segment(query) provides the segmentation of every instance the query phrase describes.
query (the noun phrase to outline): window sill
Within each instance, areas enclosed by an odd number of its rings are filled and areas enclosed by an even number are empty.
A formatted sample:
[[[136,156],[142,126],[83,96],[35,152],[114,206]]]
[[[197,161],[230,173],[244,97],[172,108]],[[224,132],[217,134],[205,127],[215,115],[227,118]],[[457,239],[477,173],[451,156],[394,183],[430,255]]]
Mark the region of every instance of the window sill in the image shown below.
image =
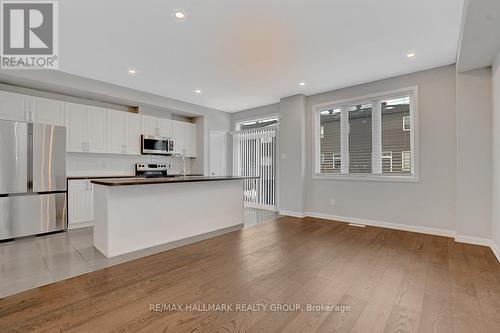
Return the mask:
[[[357,174],[356,175],[352,174],[313,174],[312,177],[313,180],[324,180],[355,181],[369,181],[392,182],[406,182],[415,183],[419,182],[418,177],[414,175],[410,176],[388,176],[369,174],[365,175]]]

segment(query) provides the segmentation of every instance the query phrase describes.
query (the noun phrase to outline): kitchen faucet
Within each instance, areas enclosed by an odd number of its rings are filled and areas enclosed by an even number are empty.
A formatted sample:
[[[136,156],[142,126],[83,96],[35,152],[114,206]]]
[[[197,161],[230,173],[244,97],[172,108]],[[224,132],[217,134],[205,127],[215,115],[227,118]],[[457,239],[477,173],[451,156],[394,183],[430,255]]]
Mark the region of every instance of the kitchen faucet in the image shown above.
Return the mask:
[[[169,170],[171,167],[172,161],[173,161],[175,157],[179,156],[181,158],[182,162],[182,168],[179,172],[178,176],[180,176],[182,172],[182,176],[186,177],[185,170],[185,159],[183,154],[179,153],[176,153],[171,156],[169,164]]]

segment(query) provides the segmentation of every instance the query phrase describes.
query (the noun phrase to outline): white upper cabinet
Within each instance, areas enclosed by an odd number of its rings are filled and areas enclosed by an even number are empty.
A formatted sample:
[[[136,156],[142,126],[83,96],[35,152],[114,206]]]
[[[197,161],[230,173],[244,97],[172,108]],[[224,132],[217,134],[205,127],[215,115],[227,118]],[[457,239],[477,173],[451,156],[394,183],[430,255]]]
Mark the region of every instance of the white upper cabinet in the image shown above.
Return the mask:
[[[85,152],[87,147],[87,111],[85,105],[76,104],[72,103],[66,103],[66,115],[67,137],[67,152]]]
[[[140,155],[140,127],[139,116],[136,114],[119,111],[108,110],[108,137],[109,147],[108,151],[111,153],[120,154],[125,154]]]
[[[26,95],[19,94],[2,91],[0,91],[0,119],[4,120],[23,121],[28,121],[29,105],[29,101],[30,97]]]
[[[188,148],[189,157],[197,157],[197,125],[193,123],[189,123],[188,126],[188,135],[187,133],[188,141]]]
[[[125,121],[124,112],[118,111],[108,110],[108,152],[115,154],[120,154],[125,153],[124,143],[125,131]]]
[[[66,103],[66,116],[68,151],[71,152],[80,152],[103,153],[107,153],[107,110],[102,108],[71,103]]]
[[[196,124],[180,121],[173,120],[173,128],[174,148],[174,152],[183,154],[186,157],[196,157],[197,153],[196,144],[197,141]]]
[[[87,152],[98,153],[107,153],[107,110],[99,107],[87,106],[87,131],[88,135],[87,140]]]
[[[128,154],[141,155],[140,123],[140,119],[139,115],[131,113],[125,113],[125,123],[126,127],[125,138],[124,144],[126,145],[126,153]]]
[[[56,100],[44,98],[36,97],[31,97],[31,107],[29,116],[29,120],[33,122],[52,125],[65,126],[65,117],[64,102]]]
[[[141,115],[141,134],[160,136],[168,137],[172,137],[172,119],[158,118],[154,117],[145,115]]]
[[[158,118],[158,123],[159,135],[165,137],[172,137],[173,133],[172,132],[173,130],[172,125],[172,120],[170,119]]]
[[[159,135],[158,122],[156,117],[141,115],[141,129],[142,133],[140,134],[153,135]]]

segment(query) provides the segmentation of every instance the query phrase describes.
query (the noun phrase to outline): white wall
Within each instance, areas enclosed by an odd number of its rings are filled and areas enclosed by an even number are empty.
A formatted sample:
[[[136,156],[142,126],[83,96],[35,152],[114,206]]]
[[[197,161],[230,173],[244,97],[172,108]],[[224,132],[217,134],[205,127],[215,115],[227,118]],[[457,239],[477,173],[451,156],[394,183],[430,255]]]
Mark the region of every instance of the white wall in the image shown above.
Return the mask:
[[[492,176],[493,174],[492,205],[492,237],[498,251],[500,251],[500,52],[499,50],[492,72],[493,82],[492,86],[493,102],[492,132],[493,134],[492,147],[493,165]]]
[[[492,169],[491,146],[492,139],[491,130],[492,105],[491,84],[491,68],[485,68],[461,73],[457,73],[456,92],[457,144],[457,192],[456,215],[456,231],[458,236],[486,238],[491,238],[491,199]]]
[[[307,166],[308,182],[306,198],[306,209],[311,212],[363,219],[448,230],[455,230],[456,162],[455,88],[455,66],[447,66],[438,68],[311,96],[307,99]],[[419,183],[330,180],[311,180],[312,168],[312,105],[398,89],[418,85],[419,161]],[[334,199],[335,203],[331,204],[330,199]]]
[[[280,104],[280,112],[281,116],[280,120],[279,137],[279,163],[278,167],[279,173],[279,197],[278,204],[279,210],[292,214],[302,215],[304,211],[306,184],[305,164],[306,156],[306,142],[305,138],[306,132],[305,126],[306,106],[306,97],[303,95],[297,95],[281,99]]]
[[[141,162],[162,163],[169,164],[171,158],[162,156],[146,156],[124,155],[98,154],[80,153],[67,153],[67,177],[80,176],[133,176],[135,173],[135,164]],[[169,171],[169,174],[177,174],[182,168],[181,160],[177,159],[172,162],[172,167]],[[191,168],[191,159],[187,158],[185,161],[186,174],[192,173]]]
[[[455,230],[456,206],[457,150],[456,119],[456,75],[454,66],[443,67],[310,96],[306,97],[305,122],[305,197],[301,213],[310,212],[329,215],[371,220],[440,229],[451,232]],[[312,180],[312,173],[312,105],[372,94],[418,85],[419,104],[419,183],[334,180]],[[280,139],[281,154],[285,153],[288,158],[293,158],[293,148],[299,149],[300,126],[298,118],[288,122],[285,113],[288,107],[281,105]],[[233,121],[274,113],[277,109],[274,105],[239,112],[233,115]],[[300,171],[296,171],[289,175],[281,174],[280,183],[295,182],[300,178]],[[280,210],[288,210],[283,201],[284,193],[280,192]],[[288,161],[281,158],[280,163],[299,164],[301,159]],[[290,148],[285,152],[283,146],[290,143]],[[282,192],[286,189],[285,185],[279,187]],[[301,207],[296,203],[290,207]]]

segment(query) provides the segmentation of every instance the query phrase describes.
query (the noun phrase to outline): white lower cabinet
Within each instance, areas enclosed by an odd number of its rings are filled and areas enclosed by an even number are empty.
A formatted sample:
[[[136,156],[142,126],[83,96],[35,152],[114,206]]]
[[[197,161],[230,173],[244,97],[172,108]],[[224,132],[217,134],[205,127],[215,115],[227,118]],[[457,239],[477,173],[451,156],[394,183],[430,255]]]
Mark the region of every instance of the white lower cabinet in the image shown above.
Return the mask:
[[[93,187],[90,180],[84,179],[86,180],[68,180],[68,221],[69,225],[74,225],[80,223],[88,223],[93,221]]]

